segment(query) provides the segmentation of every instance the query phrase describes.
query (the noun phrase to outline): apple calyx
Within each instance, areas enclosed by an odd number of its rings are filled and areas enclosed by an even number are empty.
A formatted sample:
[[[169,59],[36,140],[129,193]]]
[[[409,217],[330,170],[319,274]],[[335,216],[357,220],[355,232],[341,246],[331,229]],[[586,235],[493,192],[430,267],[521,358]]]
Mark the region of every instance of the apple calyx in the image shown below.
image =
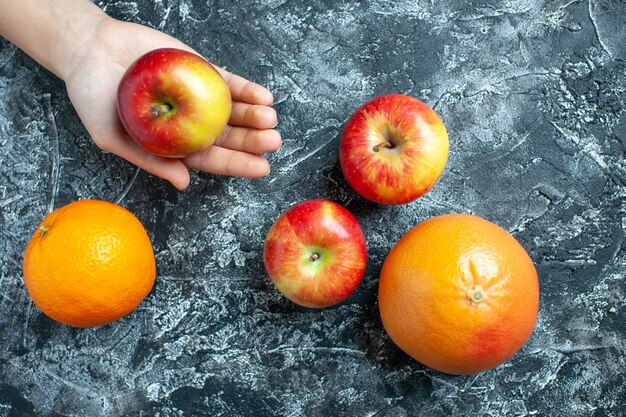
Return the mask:
[[[316,252],[312,253],[314,254],[311,254],[310,258],[309,258],[311,262],[315,262],[320,259],[320,254]]]
[[[150,114],[155,117],[158,117],[168,113],[172,111],[173,110],[173,106],[169,103],[161,103],[159,104],[153,104],[150,108]]]
[[[483,300],[485,295],[483,290],[481,286],[475,286],[475,287],[468,289],[467,294],[468,297],[473,303],[478,304]]]

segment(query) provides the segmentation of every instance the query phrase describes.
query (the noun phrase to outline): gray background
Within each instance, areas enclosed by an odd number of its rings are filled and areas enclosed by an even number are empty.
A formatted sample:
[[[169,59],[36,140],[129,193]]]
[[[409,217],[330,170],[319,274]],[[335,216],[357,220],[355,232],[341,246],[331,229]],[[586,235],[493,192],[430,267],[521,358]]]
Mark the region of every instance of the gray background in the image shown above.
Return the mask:
[[[97,1],[112,16],[158,28],[183,40],[217,64],[269,87],[275,94],[284,146],[271,157],[271,176],[255,181],[194,174],[190,188],[182,193],[115,156],[102,153],[90,140],[67,98],[63,84],[6,41],[0,47],[0,416],[200,415],[371,416],[519,415],[626,416],[626,299],[624,242],[626,229],[625,101],[626,81],[625,1],[381,1],[359,2],[262,0],[250,1],[143,0],[135,2]],[[512,360],[494,370],[473,376],[450,376],[427,369],[397,350],[381,328],[376,299],[378,276],[386,254],[403,233],[427,217],[450,212],[473,213],[488,218],[511,232],[533,257],[540,277],[541,303],[537,326],[530,340]],[[73,329],[49,320],[31,303],[22,282],[21,255],[33,231],[49,210],[86,197],[119,202],[137,215],[151,234],[159,270],[154,290],[133,314],[117,322],[97,329]],[[338,165],[338,140],[347,117],[363,102],[382,93],[406,93],[420,98],[439,112],[450,133],[450,158],[444,175],[433,190],[415,203],[398,207],[375,206],[356,195],[345,182]],[[262,244],[267,230],[280,213],[300,200],[322,197],[341,203],[357,216],[364,230],[370,252],[365,277],[354,295],[338,307],[317,311],[295,307],[275,291],[262,266]]]

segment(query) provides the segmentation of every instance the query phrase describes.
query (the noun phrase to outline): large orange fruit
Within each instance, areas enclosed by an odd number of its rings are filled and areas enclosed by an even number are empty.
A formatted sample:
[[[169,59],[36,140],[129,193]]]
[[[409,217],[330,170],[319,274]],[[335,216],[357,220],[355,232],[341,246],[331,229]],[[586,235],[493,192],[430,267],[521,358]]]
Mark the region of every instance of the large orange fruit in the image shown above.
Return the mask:
[[[99,326],[123,317],[135,309],[152,288],[156,273],[155,260],[150,240],[140,221],[129,211],[115,204],[94,200],[81,200],[57,209],[45,218],[34,233],[26,249],[23,264],[24,281],[27,289],[34,302],[46,315],[64,324],[79,327]]]
[[[438,371],[454,374],[472,374],[493,368],[509,359],[526,341],[532,332],[538,312],[539,290],[537,274],[531,259],[522,246],[502,228],[477,216],[462,214],[451,214],[431,218],[416,226],[401,238],[386,258],[381,273],[379,288],[379,307],[384,327],[391,338],[402,350],[421,363]]]

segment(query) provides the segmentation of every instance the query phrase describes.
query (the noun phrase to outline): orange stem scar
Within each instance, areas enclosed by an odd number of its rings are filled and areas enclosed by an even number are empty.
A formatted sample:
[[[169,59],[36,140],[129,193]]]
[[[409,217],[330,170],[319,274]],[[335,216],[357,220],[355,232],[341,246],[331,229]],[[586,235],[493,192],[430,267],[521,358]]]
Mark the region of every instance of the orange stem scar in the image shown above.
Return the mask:
[[[475,287],[468,289],[467,294],[468,298],[473,302],[477,304],[478,304],[483,300],[485,295],[483,290],[481,286],[475,286]]]

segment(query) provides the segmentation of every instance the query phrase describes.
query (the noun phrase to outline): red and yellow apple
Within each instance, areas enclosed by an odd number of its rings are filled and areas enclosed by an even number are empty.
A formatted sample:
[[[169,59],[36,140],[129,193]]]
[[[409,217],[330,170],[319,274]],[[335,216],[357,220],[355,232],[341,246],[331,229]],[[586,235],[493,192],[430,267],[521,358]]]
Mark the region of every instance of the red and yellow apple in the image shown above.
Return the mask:
[[[443,172],[448,156],[448,136],[445,126],[437,114],[423,102],[413,97],[396,94],[379,96],[366,103],[355,111],[346,124],[340,142],[340,164],[345,177],[354,190],[365,198],[380,204],[404,204],[415,200],[430,190]]]
[[[206,148],[213,144],[224,129],[230,117],[232,103],[229,89],[222,77],[210,63],[196,54],[173,48],[153,50],[142,56],[127,69],[119,85],[117,99],[118,112],[122,123],[131,138],[149,152],[166,157],[181,158]]]
[[[362,279],[366,267],[367,253],[364,235],[356,219],[348,210],[336,203],[326,200],[316,199],[302,202],[293,206],[281,215],[270,229],[265,240],[264,253],[264,265],[269,276],[278,290],[286,297],[295,303],[305,307],[318,308],[331,306],[341,302],[352,294]]]

